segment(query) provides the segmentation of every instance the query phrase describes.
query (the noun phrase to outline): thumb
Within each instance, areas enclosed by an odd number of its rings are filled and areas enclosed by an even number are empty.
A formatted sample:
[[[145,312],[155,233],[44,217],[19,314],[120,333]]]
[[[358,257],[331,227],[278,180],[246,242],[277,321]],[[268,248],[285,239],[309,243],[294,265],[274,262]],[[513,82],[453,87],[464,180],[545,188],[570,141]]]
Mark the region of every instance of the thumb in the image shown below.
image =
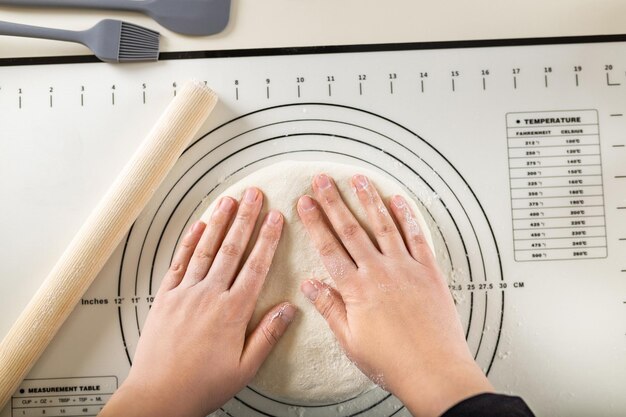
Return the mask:
[[[315,306],[318,311],[324,318],[328,322],[329,326],[339,341],[344,347],[347,346],[347,335],[349,330],[348,325],[346,307],[340,293],[334,288],[329,285],[317,280],[306,280],[301,285],[301,290],[304,294]]]
[[[289,303],[283,303],[272,308],[264,317],[248,337],[241,359],[242,365],[255,373],[270,353],[275,345],[285,332],[295,317],[297,310],[295,306]]]

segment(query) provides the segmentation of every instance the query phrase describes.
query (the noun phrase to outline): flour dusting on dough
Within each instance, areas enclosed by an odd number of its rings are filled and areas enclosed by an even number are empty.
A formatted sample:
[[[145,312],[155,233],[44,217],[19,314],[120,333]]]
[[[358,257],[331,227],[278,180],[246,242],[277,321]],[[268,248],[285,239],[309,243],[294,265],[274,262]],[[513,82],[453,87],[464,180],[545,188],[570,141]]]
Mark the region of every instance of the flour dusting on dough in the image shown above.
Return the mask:
[[[429,231],[416,205],[401,186],[378,173],[351,166],[324,162],[308,162],[286,161],[261,169],[231,186],[222,194],[240,199],[246,187],[255,186],[264,192],[264,204],[260,217],[264,217],[271,208],[284,214],[283,235],[276,249],[276,254],[257,304],[249,329],[253,329],[266,313],[275,305],[288,301],[296,305],[299,311],[294,321],[259,371],[252,384],[254,388],[276,399],[309,405],[335,403],[354,397],[383,383],[382,375],[377,375],[373,383],[346,356],[325,321],[310,302],[300,293],[300,283],[312,277],[335,287],[331,276],[342,277],[346,274],[345,265],[339,262],[330,264],[331,274],[324,267],[297,214],[296,204],[301,195],[315,196],[310,186],[313,176],[324,171],[334,178],[341,194],[359,222],[366,227],[366,213],[362,208],[357,196],[351,189],[351,177],[359,172],[369,178],[369,183],[377,188],[384,202],[394,194],[403,195],[416,214],[417,219],[411,219],[415,227],[422,231],[430,244],[431,240]],[[219,196],[208,208],[202,218],[207,220]],[[321,296],[331,296],[330,291],[326,290]],[[376,207],[381,212],[386,212],[386,207]],[[369,235],[373,236],[372,231],[365,227]],[[297,406],[293,411],[298,414]]]

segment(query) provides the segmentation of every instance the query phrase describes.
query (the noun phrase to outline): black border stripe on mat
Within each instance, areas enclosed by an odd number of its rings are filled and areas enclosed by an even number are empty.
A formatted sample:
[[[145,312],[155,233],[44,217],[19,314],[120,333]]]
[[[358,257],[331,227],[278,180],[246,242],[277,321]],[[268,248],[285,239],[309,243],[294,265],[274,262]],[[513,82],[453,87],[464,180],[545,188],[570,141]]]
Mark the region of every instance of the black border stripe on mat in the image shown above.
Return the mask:
[[[214,58],[225,58],[263,56],[298,55],[367,52],[418,50],[475,48],[544,45],[581,44],[619,42],[626,42],[626,34],[574,36],[554,37],[505,39],[466,40],[431,42],[424,42],[383,44],[344,45],[292,47],[196,51],[162,52],[159,57],[160,60],[195,59]],[[13,58],[0,58],[0,67],[28,65],[40,65],[86,63],[101,62],[93,55],[80,55],[76,56],[27,57]]]

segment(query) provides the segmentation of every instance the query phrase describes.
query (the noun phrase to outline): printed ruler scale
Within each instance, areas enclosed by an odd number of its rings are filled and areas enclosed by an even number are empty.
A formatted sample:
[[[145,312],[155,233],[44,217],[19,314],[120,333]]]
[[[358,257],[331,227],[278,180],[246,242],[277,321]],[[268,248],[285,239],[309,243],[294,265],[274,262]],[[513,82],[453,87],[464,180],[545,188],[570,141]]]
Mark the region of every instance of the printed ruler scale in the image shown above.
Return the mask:
[[[0,416],[94,416],[126,376],[142,327],[157,288],[182,232],[226,186],[262,167],[283,160],[329,160],[374,169],[402,184],[420,203],[433,231],[438,258],[447,275],[472,354],[499,390],[523,395],[540,416],[624,415],[626,404],[621,388],[626,384],[626,77],[626,36],[594,38],[330,47],[164,54],[160,63],[118,66],[95,63],[88,57],[0,60],[0,223],[3,252],[0,264],[0,334],[4,334],[88,213],[184,80],[194,78],[206,81],[220,96],[221,104],[196,141],[192,143],[54,341]],[[378,388],[342,403],[313,407],[281,400],[248,386],[216,414],[236,416],[408,416],[408,411],[394,398]]]

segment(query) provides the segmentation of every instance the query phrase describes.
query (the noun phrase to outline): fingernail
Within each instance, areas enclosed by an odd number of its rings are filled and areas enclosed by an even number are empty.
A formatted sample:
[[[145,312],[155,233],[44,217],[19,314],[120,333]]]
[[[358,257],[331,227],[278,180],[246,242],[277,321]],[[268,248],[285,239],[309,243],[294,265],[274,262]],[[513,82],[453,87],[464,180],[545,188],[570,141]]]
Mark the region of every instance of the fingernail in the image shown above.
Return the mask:
[[[253,204],[256,200],[258,195],[258,190],[254,188],[250,188],[246,190],[244,197],[244,201],[249,204]]]
[[[271,224],[275,225],[279,223],[281,219],[281,215],[279,212],[275,211],[270,211],[268,215],[268,220]]]
[[[315,181],[318,188],[324,190],[324,189],[328,189],[331,185],[331,183],[327,175],[323,174],[321,174],[316,177],[316,181]]]
[[[227,213],[231,211],[234,205],[234,203],[232,199],[228,197],[224,197],[220,202],[218,208],[221,211]]]
[[[290,304],[285,304],[281,309],[280,313],[280,317],[284,322],[288,324],[292,322],[294,319],[297,311],[295,306]]]
[[[312,280],[307,280],[302,284],[301,289],[305,296],[312,302],[314,302],[317,298],[319,294],[319,290],[317,288],[313,283]]]
[[[400,196],[396,195],[392,197],[392,202],[396,208],[400,209],[404,207],[405,206],[405,202],[403,198]]]
[[[310,197],[305,195],[306,196],[301,197],[300,200],[300,207],[305,211],[309,211],[314,209],[315,208],[315,204],[314,200]]]
[[[366,177],[362,175],[357,175],[352,179],[354,179],[354,183],[356,187],[359,191],[364,189],[368,187],[369,183]]]
[[[205,225],[203,224],[205,223],[200,220],[199,220],[195,222],[190,229],[190,234],[193,234],[199,230],[201,226]]]

